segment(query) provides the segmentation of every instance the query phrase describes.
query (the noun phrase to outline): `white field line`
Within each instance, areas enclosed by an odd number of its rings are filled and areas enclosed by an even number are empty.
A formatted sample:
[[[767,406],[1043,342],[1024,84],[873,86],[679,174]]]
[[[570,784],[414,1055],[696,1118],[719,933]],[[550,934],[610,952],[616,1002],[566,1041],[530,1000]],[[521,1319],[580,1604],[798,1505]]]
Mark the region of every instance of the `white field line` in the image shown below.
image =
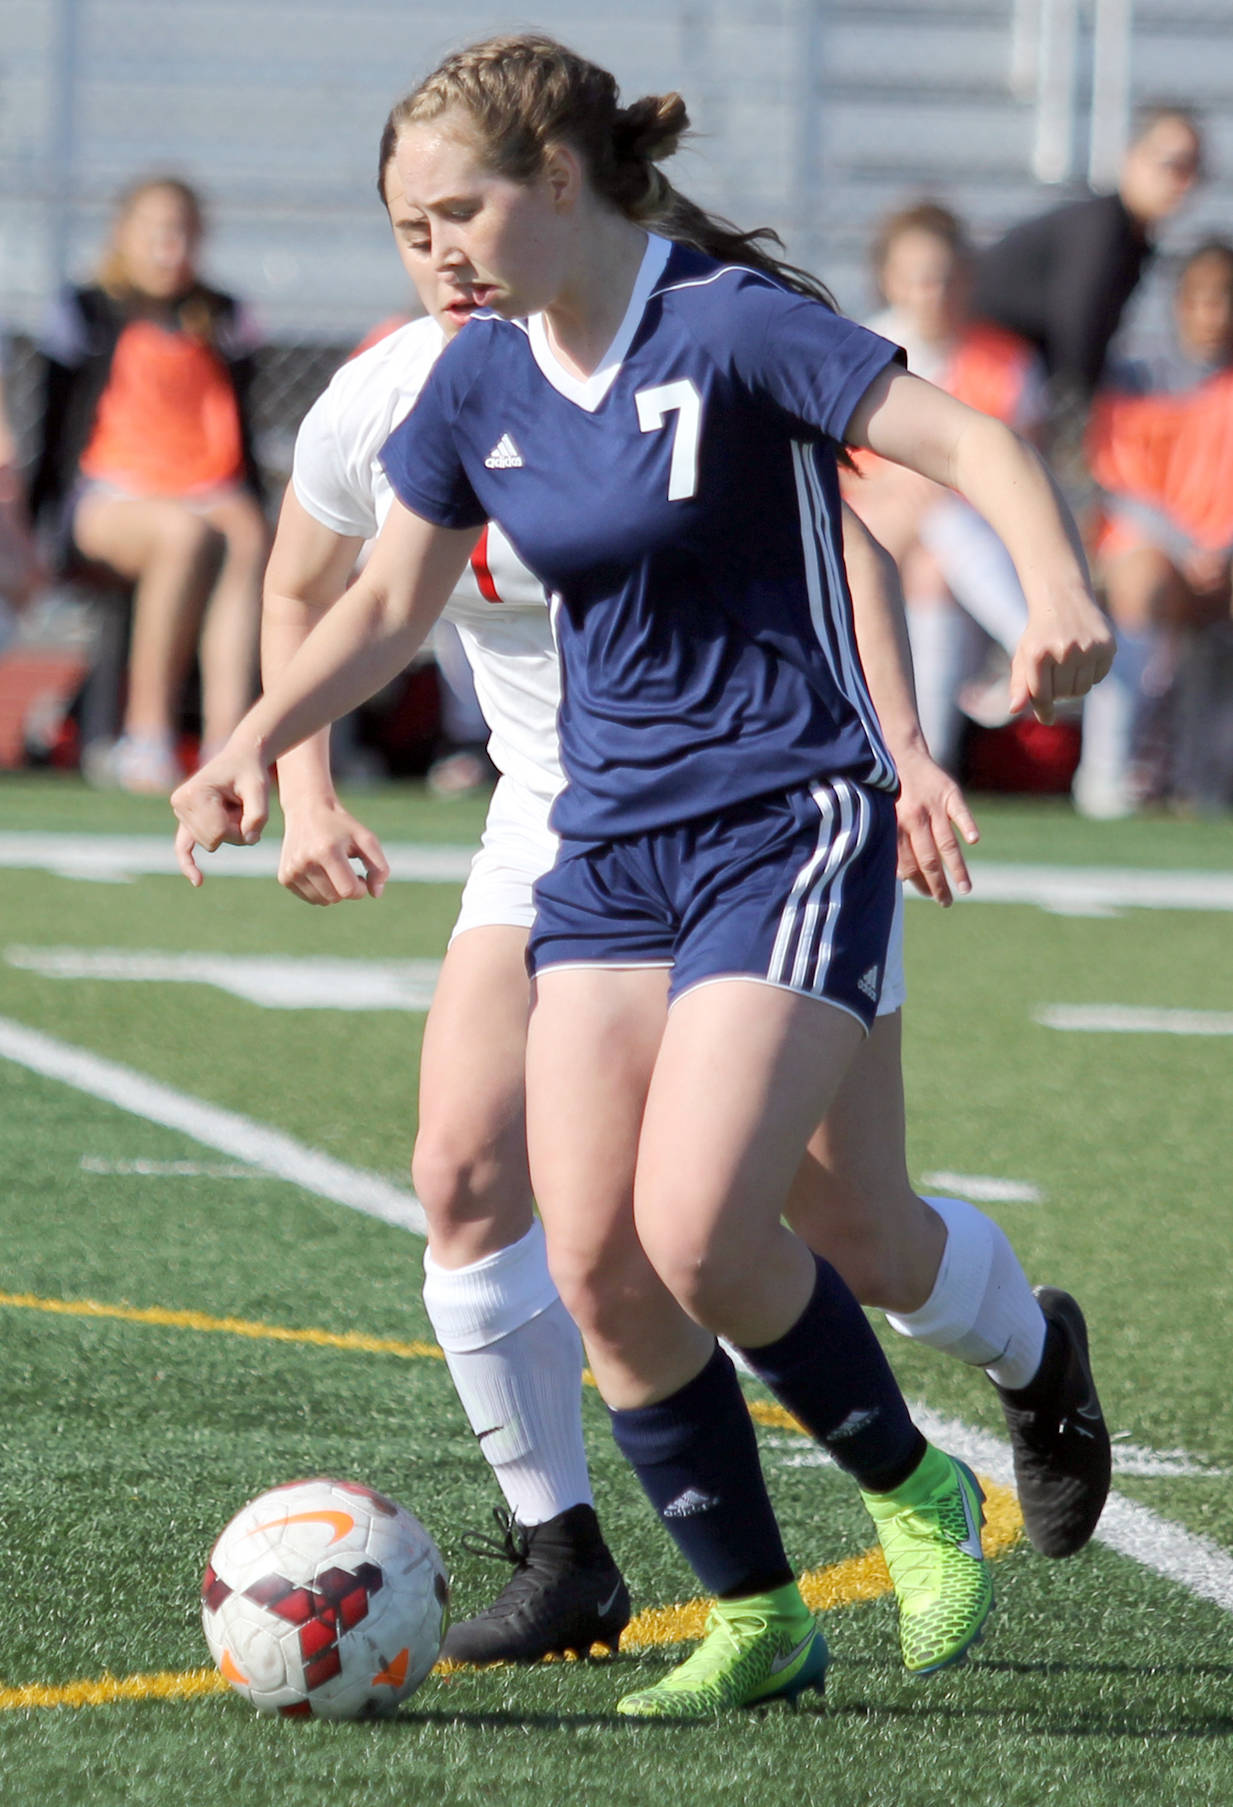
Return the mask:
[[[127,883],[140,876],[179,875],[170,830],[166,836],[122,836],[14,831],[0,834],[0,868],[41,870],[66,878],[107,883]],[[475,851],[474,846],[403,844],[395,843],[385,846],[394,880],[458,884],[466,880]],[[199,854],[199,862],[207,878],[275,878],[279,855],[279,834],[272,829],[264,842],[250,849],[223,845],[214,855]]]
[[[971,863],[973,891],[963,902],[1034,904],[1054,914],[1106,916],[1125,908],[1227,912],[1233,910],[1233,874],[1219,872],[1067,867],[976,861]],[[905,888],[906,897],[918,895],[911,886]]]
[[[1112,1449],[1114,1473],[1131,1478],[1152,1478],[1222,1480],[1228,1477],[1230,1470],[1200,1463],[1183,1450],[1159,1452],[1114,1440]],[[760,1434],[760,1447],[775,1451],[777,1466],[796,1469],[832,1467],[832,1457],[818,1445],[803,1445],[800,1433],[769,1434]],[[946,1446],[963,1455],[959,1441],[964,1433],[954,1428],[956,1421],[949,1420],[953,1440]],[[913,1418],[922,1423],[929,1416],[927,1408],[917,1402],[912,1408]],[[988,1461],[982,1459],[981,1472],[998,1479]],[[978,1458],[967,1456],[973,1466]]]
[[[426,1234],[426,1218],[415,1196],[375,1174],[348,1165],[303,1144],[284,1133],[171,1088],[121,1064],[61,1042],[8,1019],[0,1018],[0,1057],[148,1120],[181,1132],[224,1155],[244,1161],[309,1192],[420,1235]]]
[[[1219,872],[1067,867],[976,860],[970,862],[974,889],[965,903],[1033,904],[1052,913],[1104,916],[1123,908],[1233,911],[1233,875]],[[11,831],[0,834],[0,868],[39,869],[70,878],[122,884],[142,875],[177,875],[171,836],[125,836]],[[460,883],[467,877],[474,847],[390,842],[385,847],[394,879],[415,882]],[[201,856],[208,877],[274,877],[278,865],[278,831],[271,830],[266,841],[254,848],[221,847],[214,855]]]
[[[1225,1479],[1231,1470],[1202,1464],[1184,1450],[1174,1449],[1157,1451],[1114,1436],[1112,1448],[1114,1472],[1139,1478]]]
[[[1079,1005],[1051,1004],[1038,1007],[1033,1014],[1036,1022],[1045,1027],[1070,1032],[1140,1034],[1162,1034],[1185,1036],[1227,1037],[1233,1035],[1233,1012],[1109,1005]]]
[[[1162,1517],[1149,1508],[1111,1491],[1093,1540],[1233,1614],[1233,1552]],[[936,1412],[918,1401],[908,1403],[914,1421],[930,1441],[961,1458],[978,1472],[1003,1485],[1014,1487],[1013,1461],[1009,1445],[993,1435]],[[821,1451],[801,1447],[799,1439],[776,1436],[759,1440],[776,1453],[779,1466],[814,1466],[830,1460]],[[741,1369],[751,1372],[736,1350],[725,1344]]]
[[[207,1146],[248,1161],[311,1192],[423,1235],[427,1223],[417,1200],[390,1183],[307,1148],[286,1135],[171,1089],[124,1067],[0,1017],[0,1056],[139,1116],[186,1133]],[[1111,1493],[1096,1540],[1233,1614],[1233,1553],[1156,1515],[1148,1508]],[[997,1481],[1013,1486],[1013,1470],[1008,1446],[995,1437],[917,1405],[912,1414],[924,1434]]]
[[[1031,1182],[981,1175],[967,1175],[950,1171],[939,1171],[921,1175],[921,1185],[934,1192],[953,1194],[974,1202],[1007,1203],[1042,1203],[1044,1194]]]
[[[1113,1491],[1109,1497],[1093,1540],[1233,1614],[1233,1553]],[[996,1437],[928,1409],[919,1402],[909,1402],[913,1419],[929,1440],[964,1460],[976,1471],[994,1481],[1014,1488],[1013,1464],[1009,1446]],[[801,1449],[799,1438],[775,1437],[759,1441],[776,1452],[779,1466],[812,1467],[830,1461],[819,1450]]]
[[[423,1013],[430,1008],[441,966],[440,959],[373,960],[316,956],[303,957],[189,953],[103,948],[9,946],[2,955],[8,965],[46,977],[111,981],[206,984],[266,1009],[396,1010]]]
[[[262,1168],[238,1162],[163,1161],[141,1158],[119,1159],[83,1154],[79,1164],[81,1171],[103,1176],[130,1177],[236,1179],[252,1180],[266,1177]]]
[[[1233,1614],[1233,1554],[1210,1540],[1190,1532],[1115,1491],[1110,1494],[1094,1540]],[[999,1439],[915,1405],[912,1416],[926,1436],[995,1480],[1013,1486],[1013,1469],[1009,1447]]]

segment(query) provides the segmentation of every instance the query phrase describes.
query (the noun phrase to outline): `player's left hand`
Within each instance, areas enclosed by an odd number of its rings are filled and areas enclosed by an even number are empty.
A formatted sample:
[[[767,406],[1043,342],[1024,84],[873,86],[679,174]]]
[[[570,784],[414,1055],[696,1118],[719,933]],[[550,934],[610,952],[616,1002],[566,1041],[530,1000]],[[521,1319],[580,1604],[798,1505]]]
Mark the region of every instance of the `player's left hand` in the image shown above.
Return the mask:
[[[1047,607],[1033,609],[1012,661],[1009,704],[1014,715],[1031,706],[1041,723],[1052,723],[1057,701],[1082,697],[1109,672],[1115,650],[1115,637],[1107,618],[1087,592],[1078,588],[1065,596],[1051,595]]]
[[[234,739],[172,793],[170,802],[179,822],[175,843],[177,862],[183,874],[195,888],[205,880],[194,856],[197,846],[211,853],[223,842],[250,846],[258,841],[269,815],[269,772],[254,746],[235,746]]]
[[[906,753],[895,751],[902,789],[896,806],[898,841],[898,877],[946,908],[953,902],[954,893],[965,895],[971,891],[971,880],[958,835],[970,846],[978,842],[980,833],[958,782],[932,759],[923,745]]]

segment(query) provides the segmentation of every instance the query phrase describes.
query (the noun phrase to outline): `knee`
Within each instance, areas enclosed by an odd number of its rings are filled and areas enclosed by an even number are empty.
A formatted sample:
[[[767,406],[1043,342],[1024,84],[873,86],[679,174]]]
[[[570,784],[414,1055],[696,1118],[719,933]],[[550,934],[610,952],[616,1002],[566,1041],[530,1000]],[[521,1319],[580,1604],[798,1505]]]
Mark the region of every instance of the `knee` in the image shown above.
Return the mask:
[[[741,1243],[700,1238],[678,1232],[656,1239],[651,1254],[658,1275],[677,1302],[693,1321],[716,1335],[732,1334],[732,1327],[740,1321],[752,1287],[756,1288],[761,1267],[757,1251]]]
[[[255,575],[260,572],[265,559],[268,537],[265,521],[255,504],[237,511],[228,520],[222,531],[228,562],[238,570],[250,572]]]
[[[428,1217],[435,1241],[471,1235],[485,1225],[530,1219],[530,1188],[524,1165],[482,1138],[468,1136],[449,1126],[422,1129],[415,1142],[411,1166],[413,1185]]]
[[[604,1244],[584,1244],[554,1239],[550,1233],[548,1245],[549,1270],[562,1302],[589,1345],[611,1349],[625,1346],[634,1327],[644,1323],[651,1298],[662,1299],[662,1289],[639,1248],[623,1249]]]
[[[189,508],[168,508],[160,522],[153,549],[153,558],[168,567],[194,572],[216,563],[222,550],[222,538],[209,523]]]

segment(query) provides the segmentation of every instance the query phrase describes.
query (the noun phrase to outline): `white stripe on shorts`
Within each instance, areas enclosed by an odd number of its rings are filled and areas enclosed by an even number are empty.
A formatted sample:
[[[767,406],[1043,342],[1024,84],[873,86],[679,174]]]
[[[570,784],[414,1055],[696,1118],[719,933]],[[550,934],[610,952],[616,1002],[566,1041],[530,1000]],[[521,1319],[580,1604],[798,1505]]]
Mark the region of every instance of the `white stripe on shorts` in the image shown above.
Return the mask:
[[[824,984],[834,947],[834,934],[842,902],[843,877],[849,861],[861,851],[870,831],[871,813],[863,791],[843,778],[810,790],[821,817],[817,847],[799,872],[782,914],[766,978],[795,990],[820,991]]]

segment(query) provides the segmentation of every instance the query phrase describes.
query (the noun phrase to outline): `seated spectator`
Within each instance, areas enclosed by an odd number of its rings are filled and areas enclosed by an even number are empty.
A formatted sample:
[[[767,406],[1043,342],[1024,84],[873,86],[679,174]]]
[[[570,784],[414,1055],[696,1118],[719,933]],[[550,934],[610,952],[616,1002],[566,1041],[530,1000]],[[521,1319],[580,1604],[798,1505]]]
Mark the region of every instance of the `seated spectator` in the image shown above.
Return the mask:
[[[1075,780],[1075,803],[1085,815],[1110,817],[1129,813],[1138,803],[1170,786],[1167,770],[1151,772],[1141,759],[1143,731],[1154,701],[1166,693],[1188,640],[1230,618],[1230,557],[1233,552],[1233,246],[1212,242],[1191,256],[1181,270],[1175,310],[1179,357],[1161,373],[1177,382],[1189,371],[1191,382],[1140,395],[1112,392],[1097,398],[1087,438],[1088,462],[1102,490],[1104,515],[1095,546],[1094,566],[1119,636],[1118,657],[1099,698],[1085,705],[1083,753]]]
[[[1192,388],[1233,363],[1233,244],[1217,237],[1204,241],[1186,257],[1179,272],[1173,298],[1173,343],[1157,355],[1115,363],[1108,373],[1108,387],[1123,393],[1181,392]]]
[[[252,698],[255,680],[261,574],[268,541],[246,409],[254,346],[251,330],[234,298],[206,286],[198,274],[203,215],[195,192],[177,179],[158,177],[137,183],[119,201],[104,257],[93,282],[64,290],[55,305],[44,335],[45,385],[41,448],[32,488],[31,506],[52,528],[65,563],[77,558],[104,565],[135,588],[122,736],[103,758],[96,748],[87,773],[134,791],[168,793],[182,776],[176,748],[181,689],[195,650],[201,677],[203,745],[207,751],[224,741]]]
[[[934,759],[953,766],[958,748],[959,692],[969,664],[970,616],[1009,656],[1016,646],[1026,620],[1026,604],[1007,553],[982,518],[946,490],[868,453],[856,458],[857,476],[845,482],[845,498],[900,564],[907,605],[921,721]],[[994,327],[971,322],[966,307],[972,256],[963,227],[953,212],[935,201],[923,201],[886,217],[874,235],[873,266],[876,285],[886,305],[868,324],[905,348],[910,370],[1030,436],[1044,407],[1039,363],[1025,344]]]

